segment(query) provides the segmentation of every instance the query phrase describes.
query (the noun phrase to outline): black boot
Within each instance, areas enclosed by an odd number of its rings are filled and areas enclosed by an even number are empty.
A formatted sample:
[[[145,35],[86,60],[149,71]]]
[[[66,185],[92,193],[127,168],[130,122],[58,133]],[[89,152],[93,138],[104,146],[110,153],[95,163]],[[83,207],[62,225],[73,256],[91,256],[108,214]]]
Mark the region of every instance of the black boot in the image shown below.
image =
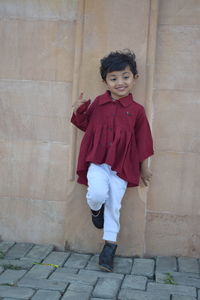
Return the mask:
[[[114,256],[118,245],[106,242],[101,253],[99,257],[99,262],[100,268],[106,271],[111,272],[113,271],[113,262]]]
[[[91,210],[92,214],[92,221],[95,227],[99,229],[102,229],[104,224],[104,203],[99,211],[95,211]]]

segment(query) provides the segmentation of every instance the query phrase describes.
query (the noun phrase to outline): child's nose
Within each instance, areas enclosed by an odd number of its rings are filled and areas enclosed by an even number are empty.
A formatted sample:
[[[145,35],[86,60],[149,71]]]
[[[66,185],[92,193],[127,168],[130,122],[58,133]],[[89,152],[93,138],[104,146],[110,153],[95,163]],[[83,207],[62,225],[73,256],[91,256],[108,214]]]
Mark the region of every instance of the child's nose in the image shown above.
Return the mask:
[[[124,83],[123,82],[123,78],[119,77],[118,78],[117,83],[120,84]]]

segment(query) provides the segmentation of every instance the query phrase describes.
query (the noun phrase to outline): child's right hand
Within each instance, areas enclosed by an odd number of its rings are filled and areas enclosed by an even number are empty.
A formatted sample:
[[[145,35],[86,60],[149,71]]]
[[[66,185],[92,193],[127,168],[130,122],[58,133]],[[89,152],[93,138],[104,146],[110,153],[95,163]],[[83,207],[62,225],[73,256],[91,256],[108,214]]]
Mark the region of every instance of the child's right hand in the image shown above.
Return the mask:
[[[83,92],[82,92],[79,97],[78,99],[74,104],[73,102],[72,109],[73,107],[73,112],[77,112],[76,111],[81,105],[87,101],[88,100],[83,99]]]

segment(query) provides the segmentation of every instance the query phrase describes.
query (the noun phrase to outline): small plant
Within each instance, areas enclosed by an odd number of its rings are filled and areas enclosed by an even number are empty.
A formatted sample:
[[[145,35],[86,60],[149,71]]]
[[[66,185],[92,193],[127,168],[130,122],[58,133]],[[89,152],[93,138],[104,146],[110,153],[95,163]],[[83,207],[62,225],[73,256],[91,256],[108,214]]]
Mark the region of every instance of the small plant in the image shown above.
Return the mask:
[[[11,283],[6,283],[4,284],[0,284],[0,286],[12,286],[10,287],[14,286],[14,282],[13,284]]]
[[[51,266],[55,268],[59,268],[60,266],[55,264],[41,263],[32,263],[38,265]]]
[[[169,273],[166,273],[166,278],[164,280],[165,285],[166,284],[177,285],[177,284],[173,277],[171,273],[167,272]]]
[[[3,252],[1,250],[0,252],[0,259],[3,259],[5,256]]]
[[[22,270],[23,268],[22,267],[10,264],[7,264],[3,265],[4,269],[18,270]]]

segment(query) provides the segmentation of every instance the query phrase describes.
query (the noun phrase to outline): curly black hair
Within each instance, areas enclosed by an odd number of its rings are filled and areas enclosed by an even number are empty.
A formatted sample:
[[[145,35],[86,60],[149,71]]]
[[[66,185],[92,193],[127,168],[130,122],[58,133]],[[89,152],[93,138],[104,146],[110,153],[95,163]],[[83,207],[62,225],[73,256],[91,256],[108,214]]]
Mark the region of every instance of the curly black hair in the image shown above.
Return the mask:
[[[108,73],[115,71],[119,71],[123,70],[128,66],[129,66],[132,73],[133,73],[134,77],[138,76],[138,74],[136,62],[136,58],[135,53],[128,49],[124,49],[126,50],[112,52],[100,60],[101,65],[100,66],[100,73],[103,80],[106,81],[107,72]]]

